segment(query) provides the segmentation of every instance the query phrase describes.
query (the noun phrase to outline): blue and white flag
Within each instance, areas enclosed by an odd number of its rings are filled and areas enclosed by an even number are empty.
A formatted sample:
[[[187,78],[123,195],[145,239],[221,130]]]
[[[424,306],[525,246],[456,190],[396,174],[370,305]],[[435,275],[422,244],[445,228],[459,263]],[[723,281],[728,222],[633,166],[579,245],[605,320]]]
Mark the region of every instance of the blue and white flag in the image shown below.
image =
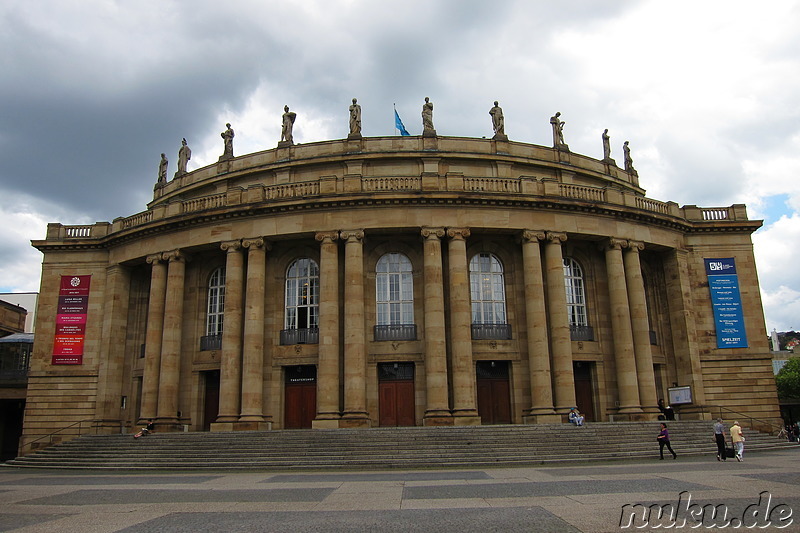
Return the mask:
[[[411,136],[405,128],[395,108],[394,112],[395,118],[395,126],[400,132],[401,136]]]

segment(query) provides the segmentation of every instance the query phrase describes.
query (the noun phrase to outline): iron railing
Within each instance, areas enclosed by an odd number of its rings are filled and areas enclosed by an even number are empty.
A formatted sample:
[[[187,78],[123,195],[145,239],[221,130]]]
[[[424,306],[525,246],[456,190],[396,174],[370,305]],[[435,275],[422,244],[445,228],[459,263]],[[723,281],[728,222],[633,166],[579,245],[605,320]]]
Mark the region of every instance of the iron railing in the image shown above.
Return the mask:
[[[374,340],[379,341],[400,340],[407,341],[416,340],[417,337],[416,324],[396,324],[394,325],[374,325]]]
[[[582,325],[570,324],[570,337],[572,341],[594,341],[594,334],[593,327],[586,325]]]
[[[511,325],[509,324],[481,324],[473,323],[471,326],[471,331],[472,339],[477,340],[507,340],[512,338]]]
[[[298,328],[296,329],[286,329],[280,331],[280,344],[283,345],[308,344],[318,344],[319,340],[319,328]]]
[[[200,337],[200,350],[205,351],[220,350],[222,347],[222,335],[209,335]]]

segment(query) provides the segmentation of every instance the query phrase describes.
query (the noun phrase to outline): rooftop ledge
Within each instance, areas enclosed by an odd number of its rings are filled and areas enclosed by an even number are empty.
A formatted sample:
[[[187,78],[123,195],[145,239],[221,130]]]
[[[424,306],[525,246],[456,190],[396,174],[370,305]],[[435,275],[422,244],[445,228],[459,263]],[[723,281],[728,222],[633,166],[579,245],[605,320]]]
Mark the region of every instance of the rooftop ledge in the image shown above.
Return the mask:
[[[145,211],[133,215],[91,225],[48,224],[47,240],[94,239],[137,228],[152,222],[201,212],[238,207],[252,208],[291,202],[369,195],[374,196],[408,194],[412,196],[487,196],[497,200],[522,199],[529,201],[574,201],[612,208],[629,208],[690,223],[719,223],[748,221],[744,204],[719,207],[678,206],[675,202],[663,202],[645,197],[638,183],[638,174],[618,168],[613,161],[600,161],[564,150],[516,142],[469,138],[412,136],[337,140],[282,147],[224,160],[179,176],[168,182],[156,185],[153,200]],[[470,175],[452,169],[466,169]]]

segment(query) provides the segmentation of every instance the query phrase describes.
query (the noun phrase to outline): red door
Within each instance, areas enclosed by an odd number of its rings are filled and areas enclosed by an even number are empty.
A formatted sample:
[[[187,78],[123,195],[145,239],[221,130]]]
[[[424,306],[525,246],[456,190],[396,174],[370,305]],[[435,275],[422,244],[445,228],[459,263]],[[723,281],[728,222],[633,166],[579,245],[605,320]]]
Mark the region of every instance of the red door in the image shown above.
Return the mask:
[[[219,408],[220,380],[220,370],[204,372],[205,382],[205,393],[204,408],[203,429],[209,432],[211,423],[215,422],[218,416]]]
[[[498,424],[508,424],[512,423],[508,361],[493,361],[491,362],[478,362],[476,366],[477,378],[476,382],[478,411],[484,425]]]
[[[286,367],[284,428],[293,429],[311,428],[313,420],[316,416],[316,366],[300,366],[296,367]]]
[[[390,363],[378,365],[379,389],[379,425],[383,427],[410,426],[415,426],[414,373],[413,363]]]
[[[584,415],[586,421],[596,421],[595,413],[593,407],[593,391],[591,373],[593,363],[589,362],[574,362],[573,366],[576,402],[578,410]]]

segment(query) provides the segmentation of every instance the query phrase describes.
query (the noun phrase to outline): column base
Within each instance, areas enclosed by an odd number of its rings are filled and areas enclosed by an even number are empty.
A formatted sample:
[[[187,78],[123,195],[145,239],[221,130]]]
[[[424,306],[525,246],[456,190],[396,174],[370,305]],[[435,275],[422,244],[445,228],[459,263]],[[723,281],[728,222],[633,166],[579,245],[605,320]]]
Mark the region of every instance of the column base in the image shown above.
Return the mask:
[[[533,424],[556,423],[563,423],[563,416],[554,412],[549,413],[530,413],[523,416],[523,424]]]
[[[312,421],[312,429],[338,429],[340,426],[340,419],[316,419]]]
[[[227,432],[234,431],[234,422],[215,422],[210,424],[210,432]]]
[[[237,422],[233,423],[233,431],[266,431],[272,429],[272,422],[262,420],[260,421],[246,421],[241,420]]]
[[[482,424],[481,418],[475,409],[465,409],[461,410],[454,410],[452,417],[453,417],[453,426],[477,426]]]
[[[423,417],[423,426],[453,426],[453,420],[452,416],[448,410],[428,410]]]
[[[345,412],[337,423],[339,423],[338,428],[368,428],[372,426],[372,423],[367,412]]]
[[[167,418],[156,418],[154,428],[155,426],[155,432],[166,433],[179,432],[183,432],[183,425],[179,423],[178,419],[174,417]]]

